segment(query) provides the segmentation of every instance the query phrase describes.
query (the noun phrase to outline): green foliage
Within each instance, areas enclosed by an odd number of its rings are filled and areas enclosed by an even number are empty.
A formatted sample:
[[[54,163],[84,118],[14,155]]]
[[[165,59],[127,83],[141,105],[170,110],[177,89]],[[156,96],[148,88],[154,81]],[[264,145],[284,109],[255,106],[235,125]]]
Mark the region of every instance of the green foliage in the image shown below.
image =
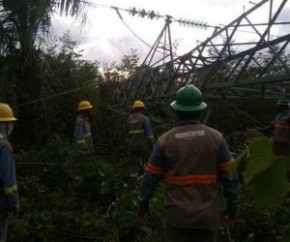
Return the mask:
[[[279,204],[284,196],[290,191],[290,187],[287,179],[286,172],[286,167],[281,163],[277,162],[276,164],[272,164],[265,170],[259,174],[255,176],[251,184],[253,197],[255,203],[260,209],[264,209],[272,207]]]
[[[280,241],[281,238],[279,225],[275,217],[275,209],[269,210],[262,210],[256,206],[253,202],[253,196],[252,189],[249,187],[242,186],[242,190],[240,194],[240,198],[238,216],[238,220],[233,234],[234,238],[238,241],[255,242],[261,241],[266,242],[273,242]]]
[[[79,60],[81,53],[76,51],[79,44],[71,39],[69,33],[64,34],[62,37],[55,39],[45,49],[42,44],[40,49],[36,50],[34,45],[35,37],[38,27],[45,31],[49,26],[49,12],[53,3],[49,1],[38,1],[37,6],[26,1],[19,1],[27,8],[12,4],[8,4],[9,1],[1,1],[0,5],[6,3],[8,9],[4,9],[3,14],[12,14],[10,18],[17,18],[8,20],[15,25],[20,25],[24,29],[14,27],[13,31],[18,31],[18,39],[16,43],[20,42],[20,47],[16,51],[14,47],[12,53],[6,53],[0,56],[1,71],[0,72],[0,87],[1,101],[9,102],[13,108],[15,113],[19,120],[17,127],[17,137],[18,143],[33,144],[45,144],[48,140],[56,138],[59,139],[67,138],[67,134],[72,134],[76,106],[79,101],[83,99],[87,99],[91,101],[93,105],[99,102],[98,96],[97,83],[101,78],[98,72],[98,63],[94,62]],[[29,23],[29,31],[24,27]],[[22,14],[20,19],[17,14]],[[25,21],[22,25],[19,21]],[[28,6],[34,6],[32,9]],[[10,13],[10,8],[13,8]]]
[[[241,188],[239,215],[239,221],[234,234],[242,241],[270,241],[268,242],[277,241],[287,241],[287,228],[290,222],[289,218],[290,214],[289,208],[289,193],[290,189],[289,182],[289,157],[277,157],[272,152],[271,141],[268,137],[258,136],[249,140],[249,145],[240,150],[237,158],[238,164],[235,166],[241,175],[243,182]]]
[[[211,126],[223,132],[226,137],[234,132],[243,132],[250,128],[254,128],[258,126],[267,126],[273,118],[273,109],[274,103],[273,101],[263,100],[215,100],[213,104],[209,101],[209,104],[213,106],[212,111],[208,123]],[[271,110],[266,112],[265,110]]]
[[[78,43],[70,39],[69,33],[66,33],[64,36],[56,40],[54,45],[47,49],[47,53],[42,54],[43,83],[41,96],[44,98],[43,102],[42,115],[38,119],[38,124],[46,123],[43,135],[46,142],[47,139],[54,138],[63,139],[72,138],[77,105],[80,100],[89,100],[94,107],[99,102],[97,85],[98,75],[98,67],[96,62],[82,61],[77,59],[78,53],[74,50],[78,47]],[[62,51],[58,52],[58,47]]]
[[[286,194],[290,191],[290,187],[288,182],[287,173],[287,165],[288,159],[285,157],[277,157],[272,153],[271,144],[267,137],[259,137],[252,140],[249,147],[250,151],[250,159],[247,164],[245,171],[243,173],[243,177],[246,185],[250,186],[252,189],[253,199],[256,205],[262,210],[277,205]]]
[[[282,234],[283,238],[282,242],[286,242],[290,241],[290,224],[286,226],[283,228]]]
[[[271,145],[269,139],[266,137],[260,136],[262,137],[255,138],[251,143],[249,147],[250,151],[250,160],[247,165],[246,169],[244,172],[244,180],[246,184],[250,183],[255,175],[256,175],[264,171],[273,163],[275,158],[271,150]]]
[[[58,147],[53,154],[55,144],[49,145],[45,148],[39,151],[35,151],[33,156],[38,160],[27,160],[30,155],[23,151],[17,158],[21,161],[18,165],[19,170],[28,171],[26,169],[38,167],[38,169],[24,174],[20,172],[18,175],[19,187],[21,194],[22,213],[17,217],[12,219],[9,237],[11,241],[30,241],[33,237],[37,241],[71,241],[74,237],[78,242],[83,237],[87,236],[93,238],[104,238],[111,228],[106,225],[106,211],[108,207],[116,198],[114,188],[120,181],[120,175],[100,157],[90,156],[84,156],[76,152],[73,148],[66,144],[58,143]]]
[[[137,215],[138,197],[140,189],[141,179],[136,180],[129,177],[126,170],[120,168],[121,160],[116,157],[89,155],[80,154],[70,144],[58,142],[49,144],[42,149],[23,151],[17,155],[18,180],[21,199],[22,212],[19,216],[11,218],[9,222],[9,241],[60,241],[154,241],[154,238],[163,236],[162,227],[162,217],[155,215],[160,213],[163,198],[162,189],[152,201],[151,211],[154,215],[145,225],[140,224]]]
[[[134,49],[130,55],[125,55],[119,64],[113,64],[106,69],[104,78],[99,74],[99,63],[79,60],[82,51],[77,51],[78,43],[71,39],[69,33],[50,42],[47,48],[36,49],[34,43],[38,28],[46,32],[50,24],[50,14],[55,2],[49,1],[19,1],[16,5],[10,0],[4,1],[0,0],[0,4],[7,4],[0,15],[9,17],[6,23],[2,23],[0,35],[0,92],[2,100],[12,104],[19,119],[13,139],[20,145],[15,146],[17,154],[17,167],[22,209],[21,214],[10,219],[9,241],[60,241],[167,241],[164,232],[164,223],[162,214],[164,191],[162,185],[151,202],[151,215],[145,223],[140,223],[137,214],[137,200],[141,181],[131,181],[122,165],[126,156],[126,149],[124,125],[130,111],[130,105],[121,108],[116,101],[124,101],[118,95],[119,88],[125,88],[127,97],[132,97],[130,83],[124,80],[134,77],[139,59]],[[245,136],[231,136],[233,131],[243,131],[247,128],[268,123],[272,118],[272,113],[263,110],[272,110],[273,101],[232,101],[223,100],[212,103],[214,108],[209,119],[209,124],[222,131],[229,140],[230,147],[238,156],[238,168],[241,172],[245,182],[242,187],[240,211],[236,238],[245,241],[279,241],[280,231],[285,241],[289,238],[289,222],[290,213],[288,197],[289,186],[286,174],[288,168],[287,161],[272,155],[269,141],[265,138],[254,139],[249,145],[250,157],[247,148],[240,150],[245,141]],[[96,151],[92,156],[79,153],[71,143],[76,105],[82,99],[90,100],[94,107],[92,125]],[[174,115],[168,107],[168,103],[148,103],[147,115],[151,118],[155,137],[174,126]],[[83,4],[77,0],[71,1],[62,0],[58,6],[63,13],[79,14]],[[224,242],[227,238],[226,226],[221,224],[220,234]],[[218,73],[221,80],[227,72],[226,65]],[[267,56],[257,59],[262,67],[267,61]],[[252,75],[257,71],[253,68],[253,73],[245,73],[245,78]],[[34,144],[37,148],[21,145]],[[279,71],[280,66],[275,66],[275,72]],[[20,24],[19,20],[28,21],[24,24]],[[160,80],[167,77],[156,75]],[[7,16],[11,13],[17,13],[13,16]],[[22,18],[12,19],[18,15]]]

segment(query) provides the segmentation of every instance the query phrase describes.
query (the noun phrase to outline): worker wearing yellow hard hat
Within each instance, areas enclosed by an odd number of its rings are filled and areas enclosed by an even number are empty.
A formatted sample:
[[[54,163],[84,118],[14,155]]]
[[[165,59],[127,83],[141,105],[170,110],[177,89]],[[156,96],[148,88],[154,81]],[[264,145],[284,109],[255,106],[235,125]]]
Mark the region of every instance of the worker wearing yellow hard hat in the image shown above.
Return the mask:
[[[76,115],[74,134],[75,141],[78,147],[82,150],[90,152],[93,152],[94,148],[93,139],[92,141],[91,125],[90,121],[91,115],[91,111],[93,107],[91,103],[86,100],[84,100],[79,102],[77,109],[77,117]]]
[[[4,103],[0,103],[0,182],[0,191],[1,189],[0,198],[0,241],[6,241],[7,230],[8,216],[10,212],[17,213],[19,212],[19,198],[17,186],[16,173],[14,157],[11,144],[8,139],[13,129],[16,119],[11,108],[8,104]]]
[[[145,108],[145,104],[140,100],[135,100],[137,101],[134,101],[132,108],[135,109],[139,109],[137,108],[141,109]]]
[[[133,101],[132,109],[132,113],[129,117],[126,122],[126,126],[128,138],[128,145],[129,161],[132,170],[131,175],[134,176],[143,175],[143,169],[144,165],[147,161],[153,146],[153,134],[150,119],[146,116],[144,114],[145,105],[143,101],[139,100]]]
[[[94,108],[93,107],[89,101],[85,100],[80,102],[79,101],[78,107],[78,111],[87,110]]]

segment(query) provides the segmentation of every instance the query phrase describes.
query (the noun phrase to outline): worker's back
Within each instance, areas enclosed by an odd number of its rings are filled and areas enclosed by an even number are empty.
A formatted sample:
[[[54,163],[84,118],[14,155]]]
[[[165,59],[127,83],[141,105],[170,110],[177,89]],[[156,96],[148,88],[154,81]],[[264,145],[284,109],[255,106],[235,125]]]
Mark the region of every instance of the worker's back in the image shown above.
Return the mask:
[[[126,122],[128,135],[129,137],[129,141],[128,148],[130,152],[141,152],[145,150],[148,150],[147,145],[145,122],[147,122],[148,118],[144,115],[138,112],[134,112],[134,113],[130,115]]]
[[[215,226],[219,217],[218,204],[218,186],[217,181],[219,154],[221,146],[223,145],[223,138],[220,132],[201,124],[188,124],[179,126],[163,134],[158,140],[161,150],[164,150],[164,154],[166,161],[164,180],[171,193],[167,193],[165,215],[169,223],[178,227],[189,227],[202,228]]]
[[[290,111],[289,109],[277,114],[274,123],[274,134],[272,140],[273,138],[273,153],[277,155],[290,155]]]

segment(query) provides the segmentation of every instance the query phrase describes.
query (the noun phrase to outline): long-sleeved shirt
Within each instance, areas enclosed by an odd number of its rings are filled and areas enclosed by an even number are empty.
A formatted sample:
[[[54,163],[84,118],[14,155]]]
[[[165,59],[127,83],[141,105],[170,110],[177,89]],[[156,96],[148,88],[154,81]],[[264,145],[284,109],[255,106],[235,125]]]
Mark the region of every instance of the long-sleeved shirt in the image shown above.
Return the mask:
[[[0,209],[8,209],[14,207],[19,204],[19,197],[17,185],[16,174],[15,164],[14,157],[11,145],[7,139],[3,138],[0,137]],[[2,136],[1,133],[0,136]]]
[[[87,117],[82,114],[78,114],[75,121],[75,126],[74,133],[75,141],[78,146],[83,149],[87,149],[92,151],[94,149],[91,131],[91,126],[88,117]]]
[[[126,122],[126,126],[129,140],[129,151],[132,152],[141,152],[148,149],[147,147],[149,146],[153,146],[153,134],[151,125],[150,121],[148,117],[138,112],[134,112],[134,113],[130,115]],[[152,147],[149,147],[151,149]]]

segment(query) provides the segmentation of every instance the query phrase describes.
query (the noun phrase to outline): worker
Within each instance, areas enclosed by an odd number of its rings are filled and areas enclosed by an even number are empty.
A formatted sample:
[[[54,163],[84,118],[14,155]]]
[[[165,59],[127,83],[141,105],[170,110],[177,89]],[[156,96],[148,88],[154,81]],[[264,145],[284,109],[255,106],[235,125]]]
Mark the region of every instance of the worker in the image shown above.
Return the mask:
[[[271,127],[273,131],[272,144],[273,153],[277,155],[281,155],[286,156],[290,155],[290,111],[289,107],[290,101],[287,99],[279,99],[276,104],[277,110],[277,114],[274,121],[272,123],[272,127]]]
[[[177,115],[179,122],[178,126],[161,135],[156,142],[152,153],[145,169],[141,191],[139,199],[139,215],[142,221],[149,211],[149,200],[153,195],[160,180],[164,180],[166,193],[165,198],[165,220],[169,241],[178,242],[188,241],[207,242],[215,241],[215,230],[220,219],[218,181],[223,184],[223,192],[227,206],[226,213],[232,226],[236,217],[238,200],[239,182],[238,177],[236,173],[232,173],[230,178],[227,174],[227,170],[234,161],[227,144],[221,133],[214,129],[200,123],[200,113],[207,107],[206,103],[202,101],[202,95],[199,89],[192,84],[188,84],[177,91],[176,99],[170,105]]]
[[[15,164],[14,157],[11,144],[8,139],[13,129],[14,123],[16,119],[13,114],[13,112],[9,105],[5,103],[0,103],[0,184],[1,188],[0,197],[0,242],[5,242],[6,240],[8,221],[8,217],[10,213],[19,213],[19,196],[17,187],[16,174]]]
[[[78,103],[77,114],[75,122],[75,128],[74,133],[75,141],[80,151],[81,150],[87,152],[93,152],[94,150],[94,146],[92,138],[91,129],[90,119],[91,117],[91,111],[93,107],[91,103],[86,100],[84,100]]]
[[[126,122],[126,126],[128,138],[128,143],[129,163],[131,167],[132,171],[131,172],[131,176],[141,176],[143,173],[145,164],[148,160],[151,151],[153,147],[153,134],[151,125],[150,121],[148,117],[144,115],[145,104],[140,100],[135,100],[132,107],[133,113],[129,117]]]

